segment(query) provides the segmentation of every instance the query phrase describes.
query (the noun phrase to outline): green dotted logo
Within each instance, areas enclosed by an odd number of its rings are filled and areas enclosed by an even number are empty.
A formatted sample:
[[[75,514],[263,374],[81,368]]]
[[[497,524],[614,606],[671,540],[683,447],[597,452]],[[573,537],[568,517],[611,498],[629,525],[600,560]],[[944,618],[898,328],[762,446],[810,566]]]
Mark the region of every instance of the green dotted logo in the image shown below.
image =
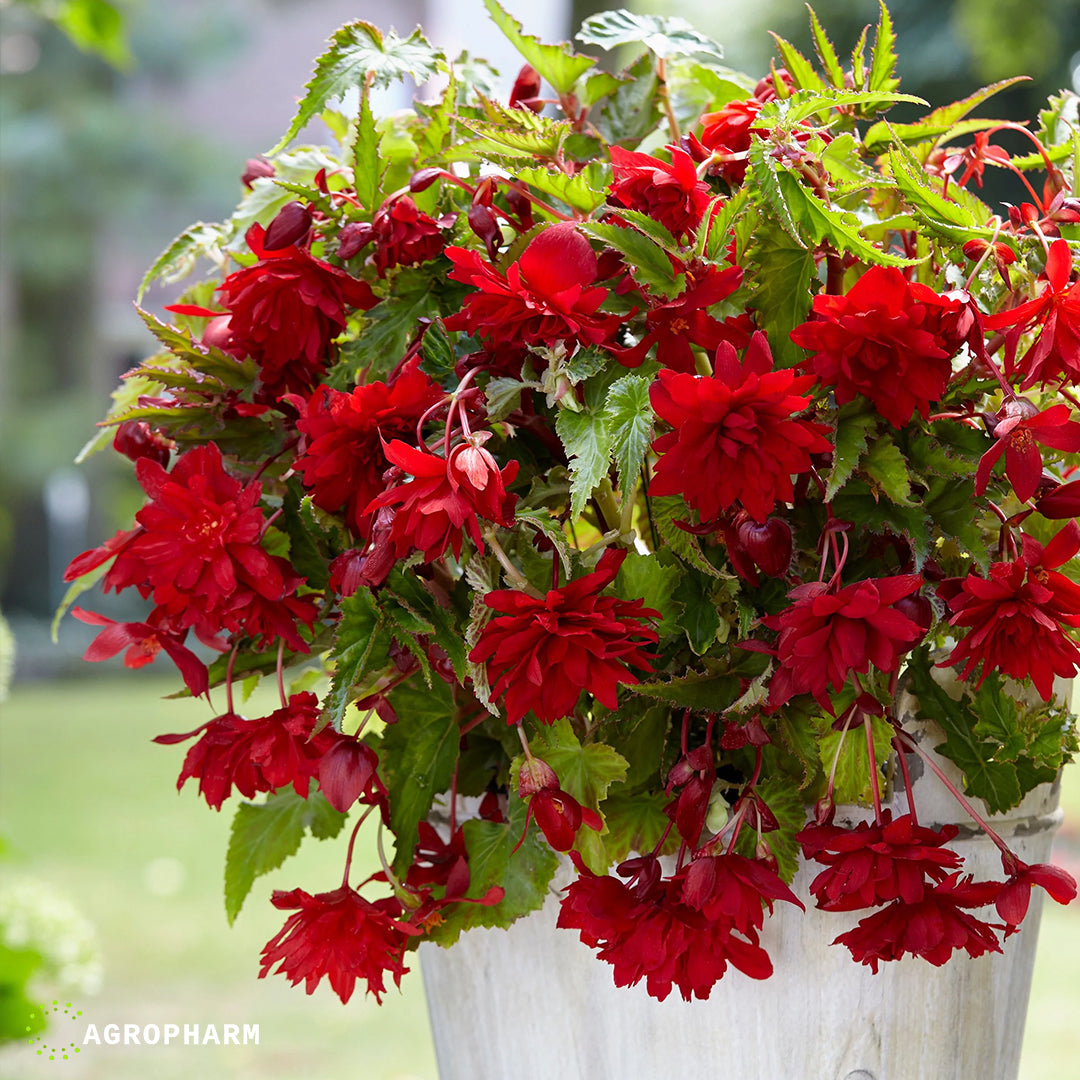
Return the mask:
[[[51,1007],[43,1006],[39,1012],[33,1011],[28,1018],[33,1022],[40,1020],[50,1025],[46,1031],[28,1037],[28,1043],[36,1048],[36,1054],[51,1060],[69,1060],[73,1055],[81,1053],[81,1048],[73,1042],[62,1044],[62,1035],[57,1035],[65,1026],[63,1020],[73,1021],[82,1016],[82,1011],[73,1009],[71,1002],[62,1003],[54,999]],[[25,1029],[28,1033],[33,1031],[34,1024],[28,1024]],[[55,1040],[59,1041],[62,1045],[48,1045]]]

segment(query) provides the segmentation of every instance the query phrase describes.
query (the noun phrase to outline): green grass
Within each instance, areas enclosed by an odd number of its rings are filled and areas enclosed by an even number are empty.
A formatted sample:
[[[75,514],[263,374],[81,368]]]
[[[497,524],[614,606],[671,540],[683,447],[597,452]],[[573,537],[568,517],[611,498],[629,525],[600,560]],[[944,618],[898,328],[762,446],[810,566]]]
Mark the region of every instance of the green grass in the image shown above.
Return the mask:
[[[67,894],[97,926],[107,971],[102,994],[76,1003],[87,1022],[259,1023],[259,1047],[90,1048],[76,1060],[62,1063],[65,1075],[80,1080],[256,1080],[433,1080],[436,1075],[419,972],[414,972],[378,1006],[359,989],[345,1008],[324,983],[310,998],[279,975],[257,980],[259,951],[285,920],[267,901],[272,888],[332,889],[341,878],[346,834],[325,843],[308,839],[298,855],[278,871],[258,880],[234,928],[227,927],[222,900],[222,870],[233,801],[219,814],[208,809],[191,784],[177,795],[175,783],[186,745],[166,747],[149,742],[157,733],[190,731],[209,717],[204,703],[160,700],[173,686],[161,679],[128,677],[18,687],[0,717],[0,829],[22,861],[0,864],[0,873],[29,873]],[[1052,1080],[1069,1074],[1080,1054],[1080,905],[1046,904],[1020,1080]],[[61,1063],[40,1061],[22,1047],[0,1051],[0,1079],[19,1080],[53,1077]],[[175,892],[161,896],[148,888],[147,867],[165,857],[182,866],[185,879]],[[1067,770],[1063,802],[1075,836],[1080,839],[1080,765]],[[252,711],[274,708],[273,697],[252,702]],[[357,856],[376,866],[370,846]]]

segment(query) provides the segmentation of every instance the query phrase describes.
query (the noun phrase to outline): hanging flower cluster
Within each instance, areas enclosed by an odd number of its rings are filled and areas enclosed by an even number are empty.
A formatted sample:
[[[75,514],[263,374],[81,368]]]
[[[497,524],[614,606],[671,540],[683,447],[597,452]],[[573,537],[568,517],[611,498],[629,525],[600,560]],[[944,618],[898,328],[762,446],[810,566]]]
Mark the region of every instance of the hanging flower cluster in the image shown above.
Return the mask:
[[[146,612],[129,622],[73,607],[98,632],[85,657],[143,667],[165,654],[210,714],[199,730],[156,739],[188,746],[179,772],[215,810],[239,803],[225,874],[230,918],[266,865],[248,839],[273,837],[278,851],[352,828],[340,887],[273,893],[288,921],[263,950],[262,966],[312,990],[325,977],[344,1002],[359,984],[379,1000],[421,941],[450,942],[471,925],[504,926],[542,905],[562,852],[576,870],[557,920],[612,966],[615,984],[704,999],[730,966],[755,979],[771,975],[766,916],[779,904],[836,912],[839,944],[870,968],[907,955],[933,963],[996,952],[1025,916],[1035,886],[1066,903],[1077,889],[1064,870],[1023,861],[993,830],[991,817],[1055,775],[1077,746],[1054,685],[1079,673],[1080,461],[1080,204],[1072,154],[1057,144],[1072,97],[1061,95],[1025,134],[1037,152],[1017,158],[990,142],[1001,123],[966,116],[993,88],[904,126],[879,119],[900,100],[886,12],[867,62],[860,46],[846,71],[828,46],[823,74],[783,40],[773,74],[759,82],[718,67],[720,49],[648,16],[652,84],[594,73],[591,58],[532,47],[508,97],[480,91],[419,34],[369,51],[356,115],[340,115],[325,94],[358,73],[345,36],[335,37],[280,147],[244,174],[248,191],[232,220],[183,233],[149,272],[147,285],[207,255],[218,268],[166,307],[171,323],[141,312],[162,349],[127,375],[98,441],[130,459],[147,500],[131,526],[70,563],[71,599],[92,586],[141,596]],[[957,825],[920,822],[909,784],[906,814],[885,795],[916,753],[1001,849],[1002,880],[973,881],[953,847]],[[440,71],[450,76],[442,96],[377,124],[369,92],[406,72],[423,85]],[[1031,202],[998,214],[976,195],[986,160],[1019,177]],[[357,885],[350,874],[356,832],[369,817],[394,840],[379,870]],[[917,741],[896,704],[905,687],[945,732],[935,755]],[[275,680],[280,706],[245,716],[234,684]],[[288,142],[319,113],[341,146],[292,152]],[[616,15],[594,16],[581,29],[586,46],[619,41]],[[858,824],[838,825],[837,803],[863,804]]]

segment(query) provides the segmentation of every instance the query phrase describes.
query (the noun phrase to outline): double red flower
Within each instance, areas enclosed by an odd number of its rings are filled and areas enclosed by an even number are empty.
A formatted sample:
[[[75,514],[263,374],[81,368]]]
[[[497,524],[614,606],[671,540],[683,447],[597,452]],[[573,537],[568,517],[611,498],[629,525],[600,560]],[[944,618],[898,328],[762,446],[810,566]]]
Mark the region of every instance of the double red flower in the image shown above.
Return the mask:
[[[819,581],[798,586],[787,594],[794,603],[779,614],[762,619],[763,624],[780,633],[775,652],[780,666],[770,681],[769,706],[778,707],[797,694],[810,692],[824,709],[833,712],[827,689],[842,690],[851,672],[866,673],[871,663],[881,672],[897,671],[901,657],[924,637],[924,629],[897,607],[897,602],[917,592],[923,582],[921,576],[913,574],[866,580],[839,589]]]
[[[614,178],[610,190],[615,200],[624,207],[647,215],[664,226],[676,237],[697,230],[711,198],[711,191],[707,183],[699,179],[693,159],[682,149],[670,146],[671,160],[670,164],[650,155],[628,151],[614,144],[610,150]]]
[[[897,429],[906,425],[916,410],[927,416],[929,404],[942,398],[951,372],[951,359],[962,343],[961,325],[964,306],[959,298],[940,295],[922,284],[909,282],[897,268],[871,265],[846,295],[817,294],[812,303],[814,318],[791,331],[791,341],[813,353],[807,365],[824,384],[834,386],[837,404],[846,404],[859,394],[871,401],[882,416]]]
[[[493,699],[504,696],[508,724],[518,723],[530,709],[542,723],[550,724],[572,712],[583,689],[610,709],[617,707],[617,684],[639,682],[628,666],[650,671],[652,656],[642,646],[658,641],[657,633],[646,624],[660,613],[643,607],[641,599],[628,601],[599,594],[614,580],[626,551],[608,548],[594,572],[537,598],[517,590],[497,590],[484,596],[485,605],[501,614],[486,625],[469,657],[474,663],[486,663]]]
[[[662,371],[649,391],[655,414],[674,428],[652,444],[659,457],[649,491],[654,495],[682,494],[706,521],[714,518],[739,501],[756,521],[764,522],[777,502],[793,499],[792,475],[809,470],[811,454],[830,451],[832,445],[825,439],[826,425],[794,417],[811,402],[807,392],[815,380],[788,370],[772,371],[772,357],[764,333],[755,333],[741,365],[731,344],[723,343],[717,351],[714,374],[710,377]]]
[[[1064,628],[1080,626],[1080,586],[1056,570],[1080,552],[1080,525],[1074,520],[1057,533],[1045,547],[1029,535],[1023,535],[1022,554],[1011,562],[993,562],[986,578],[972,571],[963,579],[949,579],[938,586],[938,594],[945,600],[952,614],[949,625],[968,628],[944,664],[955,665],[964,662],[961,678],[968,678],[981,661],[982,671],[978,686],[993,669],[1020,680],[1030,677],[1043,700],[1050,700],[1055,675],[1068,678],[1080,671],[1080,650]]]
[[[447,329],[474,333],[489,347],[516,345],[553,347],[559,342],[598,344],[608,339],[620,324],[619,316],[597,314],[608,293],[605,287],[594,285],[598,272],[598,261],[589,243],[570,223],[549,226],[536,236],[504,275],[473,250],[450,246],[444,252],[455,265],[449,276],[478,290],[466,296],[462,311],[443,321]]]

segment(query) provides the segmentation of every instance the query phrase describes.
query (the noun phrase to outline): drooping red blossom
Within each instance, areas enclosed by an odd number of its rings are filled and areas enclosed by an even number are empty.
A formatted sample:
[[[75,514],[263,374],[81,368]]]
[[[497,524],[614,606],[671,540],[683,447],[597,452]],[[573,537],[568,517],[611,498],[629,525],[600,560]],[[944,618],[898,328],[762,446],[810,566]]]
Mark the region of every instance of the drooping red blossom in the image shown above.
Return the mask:
[[[523,763],[519,772],[518,795],[528,801],[525,827],[517,846],[523,843],[528,831],[529,821],[534,819],[553,849],[564,852],[571,850],[582,824],[598,832],[603,828],[602,818],[595,810],[581,805],[573,796],[562,790],[557,774],[547,763],[538,758],[530,756]]]
[[[1007,165],[1012,159],[1004,148],[993,145],[989,141],[997,132],[993,130],[975,133],[972,145],[952,153],[945,157],[941,169],[944,174],[953,177],[956,184],[962,188],[973,176],[979,189],[983,186],[983,175],[988,161],[1000,166]],[[964,166],[959,178],[954,176]]]
[[[1002,925],[983,922],[962,909],[982,907],[994,902],[1000,883],[961,881],[959,873],[954,873],[924,893],[923,898],[914,904],[899,899],[862,920],[851,930],[837,937],[833,943],[846,945],[855,961],[867,964],[876,974],[879,962],[901,959],[904,955],[918,956],[937,967],[943,965],[956,949],[964,949],[972,959],[987,952],[1002,952],[995,931],[1004,929]]]
[[[1070,679],[1080,668],[1080,650],[1065,629],[1080,627],[1080,586],[1056,570],[1080,552],[1080,525],[1074,520],[1057,533],[1045,547],[1029,535],[1023,535],[1021,555],[1011,562],[991,563],[988,578],[972,571],[963,579],[948,579],[940,584],[937,591],[951,611],[950,625],[969,628],[943,664],[952,666],[964,662],[960,677],[966,679],[982,663],[978,687],[993,669],[1020,680],[1030,677],[1043,700],[1050,700],[1055,675]]]
[[[463,443],[453,449],[448,458],[418,449],[396,440],[382,446],[386,458],[413,477],[387,489],[369,503],[364,512],[369,513],[384,507],[397,507],[389,535],[397,558],[403,558],[415,549],[422,551],[426,562],[439,558],[450,548],[460,558],[464,531],[468,534],[482,555],[485,550],[478,518],[508,527],[513,524],[517,495],[506,493],[505,485],[513,481],[518,471],[518,462],[512,460],[501,471],[488,451],[483,449],[482,442],[491,432],[484,432],[472,437],[477,443]]]
[[[312,738],[312,732],[320,714],[318,698],[314,693],[304,692],[291,696],[287,705],[264,717],[249,720],[233,712],[223,713],[196,731],[184,734],[157,736],[154,741],[164,745],[172,745],[198,734],[199,738],[188,750],[176,785],[179,791],[190,777],[199,780],[199,792],[214,809],[219,810],[234,788],[248,799],[262,791],[273,791],[291,784],[298,795],[307,798],[311,778],[317,774],[322,755],[343,737],[328,727]]]
[[[486,663],[493,699],[503,697],[509,725],[519,722],[530,709],[542,723],[550,724],[572,712],[583,689],[611,710],[617,706],[617,684],[639,682],[630,665],[651,673],[651,655],[643,647],[659,639],[647,621],[659,618],[659,612],[644,608],[641,599],[628,601],[600,594],[614,579],[627,552],[608,548],[594,572],[538,598],[517,590],[497,590],[484,596],[485,605],[501,614],[486,625],[469,657],[474,663]]]
[[[361,539],[371,539],[374,518],[365,508],[384,488],[382,476],[390,464],[383,451],[383,439],[415,439],[415,427],[422,416],[445,396],[444,391],[412,362],[389,384],[379,381],[359,385],[349,394],[322,385],[306,400],[296,397],[290,399],[301,415],[296,424],[304,439],[295,466],[315,505],[330,512],[343,512],[348,528]]]
[[[109,659],[125,648],[124,666],[134,669],[150,664],[162,650],[173,660],[191,694],[196,697],[206,693],[209,685],[207,668],[194,653],[183,645],[186,629],[173,629],[157,610],[151,612],[147,622],[118,622],[105,616],[74,606],[70,613],[79,621],[104,628],[87,648],[82,659],[93,662]]]
[[[1069,873],[1060,867],[1048,864],[1028,865],[1011,854],[1002,853],[1002,862],[1008,878],[1002,885],[995,902],[996,909],[1000,918],[1009,927],[1017,927],[1027,915],[1032,887],[1041,887],[1059,904],[1068,904],[1077,897],[1077,882]]]
[[[274,250],[263,248],[263,227],[253,223],[246,235],[248,246],[260,261],[227,276],[218,290],[229,313],[229,329],[233,346],[253,358],[259,366],[263,397],[273,400],[285,392],[307,393],[316,384],[330,361],[330,341],[345,329],[349,309],[369,310],[377,301],[369,286],[342,270],[311,256],[308,252],[294,245]]]
[[[1018,499],[1024,503],[1032,498],[1039,486],[1042,474],[1042,458],[1037,443],[1068,453],[1080,452],[1080,422],[1070,420],[1070,407],[1062,402],[1041,412],[1027,399],[1021,398],[1005,402],[993,431],[996,442],[980,460],[976,476],[975,494],[980,495],[985,491],[994,465],[1004,453],[1006,462],[1005,471]]]
[[[581,941],[597,951],[598,958],[612,965],[615,986],[637,985],[644,977],[648,994],[664,1001],[675,985],[685,1000],[708,998],[714,985],[723,976],[729,963],[750,977],[762,980],[772,974],[771,960],[760,945],[753,925],[745,935],[719,908],[731,898],[721,889],[721,899],[708,898],[717,913],[712,919],[683,899],[687,869],[669,880],[660,877],[658,864],[651,873],[640,872],[638,884],[632,887],[612,876],[592,874],[579,859],[574,859],[580,875],[567,888],[561,903],[558,927],[578,930]],[[750,915],[740,907],[739,914],[746,923]],[[632,862],[656,862],[655,856]],[[621,865],[619,872],[626,874],[630,864]],[[762,898],[758,895],[758,916]]]
[[[541,89],[541,80],[537,71],[530,64],[525,64],[520,69],[515,79],[508,101],[508,106],[528,109],[533,112],[540,112],[543,107],[543,103],[537,100]]]
[[[377,752],[365,743],[345,736],[335,738],[328,734],[312,746],[313,752],[319,752],[316,770],[320,788],[330,804],[339,812],[346,812],[358,801],[369,804],[386,800],[387,790],[377,771],[379,762]]]
[[[277,963],[275,974],[284,974],[294,986],[304,980],[306,992],[310,995],[325,975],[343,1003],[348,1003],[358,977],[378,1002],[386,990],[385,976],[390,974],[396,986],[409,970],[404,963],[405,948],[413,929],[401,921],[402,907],[397,899],[389,897],[370,902],[349,886],[345,885],[333,891],[312,895],[299,888],[289,891],[275,890],[270,901],[280,910],[294,911],[283,927],[262,949],[260,978],[265,977]]]
[[[809,824],[796,837],[805,856],[827,866],[809,886],[819,908],[832,911],[846,911],[872,907],[899,899],[909,904],[922,900],[927,888],[944,880],[950,871],[961,868],[963,860],[959,855],[943,846],[959,834],[957,825],[945,825],[937,830],[918,825],[909,813],[893,820],[890,809],[882,810],[882,822],[862,821],[850,829],[832,825]]]
[[[811,376],[800,376],[789,370],[773,371],[771,354],[764,333],[756,332],[741,365],[731,344],[723,343],[718,350],[712,377],[661,371],[649,394],[657,416],[675,429],[659,437],[652,445],[659,456],[650,488],[651,495],[682,494],[689,505],[697,509],[703,519],[712,519],[739,501],[756,521],[765,521],[778,501],[790,501],[794,494],[791,475],[809,470],[811,454],[830,451],[825,425],[793,417],[811,402],[807,392],[815,379]]]
[[[609,191],[622,206],[645,214],[666,227],[676,238],[697,230],[712,195],[709,185],[698,177],[695,165],[689,154],[677,147],[669,147],[672,162],[668,163],[650,155],[628,151],[617,145],[612,145],[610,152],[614,179]]]
[[[341,231],[341,246],[338,253],[342,259],[351,258],[371,242],[374,246],[369,261],[374,264],[380,277],[385,277],[387,270],[397,266],[411,266],[436,258],[443,250],[446,232],[452,225],[456,215],[448,214],[436,220],[418,208],[409,194],[401,194],[386,200],[375,213],[371,223],[353,222]]]
[[[1069,285],[1073,261],[1068,242],[1059,238],[1051,244],[1045,267],[1046,287],[1039,296],[1012,309],[985,317],[985,326],[989,331],[1010,328],[1006,336],[1006,373],[1010,376],[1017,372],[1023,375],[1022,389],[1059,379],[1070,384],[1080,383],[1080,282]],[[1016,356],[1021,335],[1036,326],[1042,327],[1037,337],[1021,358]]]
[[[631,368],[640,366],[652,346],[657,345],[656,358],[663,366],[672,370],[691,374],[696,370],[692,345],[713,352],[724,342],[740,350],[750,343],[753,327],[748,316],[733,316],[721,321],[707,313],[707,308],[725,299],[740,286],[743,274],[740,267],[727,267],[721,270],[710,267],[691,282],[684,292],[674,299],[653,306],[645,313],[646,333],[636,345],[625,349],[607,344],[607,348],[623,366]]]
[[[137,529],[120,533],[100,547],[76,557],[67,569],[64,580],[71,580],[116,556],[102,581],[105,591],[135,587],[159,607],[155,617],[178,629],[192,627],[203,640],[212,638],[221,631],[244,632],[264,643],[284,637],[291,648],[307,651],[295,625],[298,619],[310,626],[317,614],[310,601],[294,596],[303,580],[285,559],[267,554],[260,543],[266,522],[259,504],[263,488],[257,480],[243,484],[225,471],[217,444],[207,442],[182,454],[168,474],[157,462],[144,457],[136,463],[136,477],[150,500],[136,515]]]
[[[448,842],[444,841],[432,825],[425,820],[418,823],[418,841],[414,850],[413,861],[407,873],[406,884],[409,889],[418,892],[438,885],[444,888],[443,900],[461,899],[469,888],[470,874],[467,849],[463,830],[459,825]]]
[[[665,812],[675,826],[684,844],[691,849],[696,848],[706,821],[711,796],[716,779],[716,766],[710,743],[706,743],[683,754],[669,772],[665,792],[669,795],[679,789],[672,799],[665,807]]]
[[[451,246],[444,251],[455,265],[449,277],[478,289],[466,297],[462,311],[444,320],[446,329],[477,334],[488,348],[508,345],[553,347],[559,341],[598,344],[610,338],[621,321],[620,316],[596,314],[608,293],[604,286],[593,286],[598,274],[597,259],[587,239],[570,223],[561,223],[542,230],[504,274],[482,259],[477,251]]]
[[[763,103],[754,96],[748,99],[731,101],[715,112],[705,114],[700,118],[704,128],[699,141],[710,151],[728,154],[743,153],[749,149],[751,141],[751,132]],[[745,178],[748,163],[744,159],[718,163],[712,170],[732,184],[741,184]]]
[[[1041,495],[1035,505],[1036,510],[1044,517],[1053,520],[1066,520],[1072,518],[1080,517],[1080,478],[1064,483]]]
[[[837,404],[846,404],[859,394],[871,401],[886,421],[898,428],[905,426],[917,410],[927,417],[929,404],[942,398],[951,372],[951,359],[964,339],[960,321],[966,310],[961,298],[938,294],[918,282],[908,282],[898,268],[874,265],[842,296],[819,293],[812,302],[814,317],[791,331],[791,341],[813,353],[806,365],[825,385],[834,386]]]
[[[750,938],[763,927],[765,907],[771,914],[773,902],[779,900],[791,903],[804,910],[804,906],[774,870],[758,859],[750,859],[735,853],[696,856],[682,871],[682,897],[685,903],[704,914],[711,921],[726,921],[732,930]]]
[[[852,672],[866,673],[871,663],[881,672],[897,671],[901,658],[924,636],[923,628],[896,607],[898,601],[917,592],[923,582],[920,575],[912,574],[865,580],[840,588],[821,582],[804,583],[787,593],[793,604],[777,615],[765,617],[761,622],[780,633],[775,652],[780,665],[770,681],[769,706],[775,709],[798,693],[810,693],[831,714],[828,687],[839,693]]]

